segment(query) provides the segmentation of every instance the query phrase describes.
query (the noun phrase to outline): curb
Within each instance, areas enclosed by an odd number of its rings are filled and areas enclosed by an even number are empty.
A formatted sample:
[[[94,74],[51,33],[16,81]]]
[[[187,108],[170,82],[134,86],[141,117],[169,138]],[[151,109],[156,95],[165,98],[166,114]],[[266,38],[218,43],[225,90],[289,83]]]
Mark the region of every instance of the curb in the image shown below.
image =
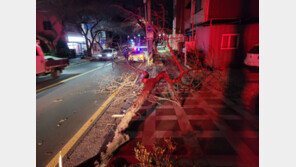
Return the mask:
[[[100,116],[104,113],[111,103],[114,98],[117,94],[122,88],[124,86],[120,86],[113,94],[108,97],[108,98],[98,109],[88,120],[75,134],[63,147],[50,161],[46,166],[49,167],[54,167],[58,165],[59,163],[59,158],[63,158],[64,157],[70,152],[74,149],[75,145],[80,142],[84,135],[85,136],[87,132]]]

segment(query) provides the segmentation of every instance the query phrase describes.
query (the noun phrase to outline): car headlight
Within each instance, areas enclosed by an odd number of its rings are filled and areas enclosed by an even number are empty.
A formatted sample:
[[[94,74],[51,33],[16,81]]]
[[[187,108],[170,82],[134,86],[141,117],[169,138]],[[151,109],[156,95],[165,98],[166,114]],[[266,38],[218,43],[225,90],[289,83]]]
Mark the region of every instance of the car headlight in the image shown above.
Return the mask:
[[[102,57],[102,55],[100,54],[98,54],[98,57]]]
[[[107,57],[112,57],[112,54],[107,54]]]

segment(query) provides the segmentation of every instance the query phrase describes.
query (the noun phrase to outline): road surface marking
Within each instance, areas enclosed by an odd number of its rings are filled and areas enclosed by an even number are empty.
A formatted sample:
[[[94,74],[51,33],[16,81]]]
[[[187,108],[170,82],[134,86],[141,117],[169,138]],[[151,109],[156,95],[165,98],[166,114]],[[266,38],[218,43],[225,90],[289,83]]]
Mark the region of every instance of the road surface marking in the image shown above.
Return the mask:
[[[74,145],[84,133],[92,124],[101,113],[108,105],[112,100],[124,86],[124,84],[123,84],[110,96],[109,97],[101,106],[90,118],[79,130],[64,146],[61,151],[57,153],[53,159],[45,166],[48,167],[56,167],[59,162],[59,156],[61,156],[63,158]],[[126,82],[130,77],[130,76],[126,78],[124,82]]]
[[[77,75],[61,81],[45,87],[37,90],[36,93],[38,93],[42,91],[53,87],[59,85],[68,81],[84,75],[94,71],[100,69],[109,65],[111,65],[111,63],[109,63],[109,64],[98,67],[94,69],[81,74]]]
[[[60,153],[59,158],[59,167],[62,167],[62,160],[61,151],[58,153]]]

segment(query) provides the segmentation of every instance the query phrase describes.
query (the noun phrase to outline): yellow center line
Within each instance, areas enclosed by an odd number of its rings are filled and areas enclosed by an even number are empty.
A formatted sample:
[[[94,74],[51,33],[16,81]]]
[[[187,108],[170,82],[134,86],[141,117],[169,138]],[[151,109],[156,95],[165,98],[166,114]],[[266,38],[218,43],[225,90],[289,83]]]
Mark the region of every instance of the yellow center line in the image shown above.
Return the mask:
[[[84,75],[94,71],[100,69],[109,65],[111,65],[111,63],[109,63],[109,64],[98,67],[94,69],[81,74],[77,75],[61,81],[45,87],[37,90],[36,92],[38,93],[42,91],[53,87],[59,85],[68,81]]]
[[[124,84],[123,84],[110,96],[109,97],[99,108],[90,118],[78,131],[64,146],[54,157],[46,166],[47,167],[55,167],[58,165],[60,157],[63,158],[69,151],[79,139],[92,124],[104,110],[113,99],[124,86]],[[132,76],[128,76],[125,80],[124,82],[125,82]],[[142,66],[142,64],[141,63],[138,67],[138,68]]]
[[[59,156],[61,156],[63,158],[74,145],[84,133],[91,125],[101,113],[108,105],[112,100],[124,86],[124,84],[123,84],[111,95],[91,117],[79,130],[65,145],[62,149],[62,150],[58,152],[52,160],[48,163],[46,167],[56,167],[59,161]],[[126,78],[124,82],[126,82],[130,77],[130,76]]]

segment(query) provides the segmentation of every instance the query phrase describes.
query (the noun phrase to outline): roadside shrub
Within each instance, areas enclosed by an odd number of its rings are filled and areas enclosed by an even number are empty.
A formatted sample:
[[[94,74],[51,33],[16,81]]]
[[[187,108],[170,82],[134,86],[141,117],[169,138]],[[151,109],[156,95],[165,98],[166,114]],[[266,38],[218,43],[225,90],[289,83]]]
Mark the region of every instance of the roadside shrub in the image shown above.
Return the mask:
[[[56,47],[56,54],[58,57],[67,58],[71,58],[71,52],[66,43],[61,40],[59,40]]]
[[[176,149],[176,147],[172,141],[171,138],[167,138],[166,140],[165,138],[163,143],[159,145],[155,145],[155,143],[152,147],[152,150],[148,150],[144,145],[138,142],[136,148],[134,148],[135,155],[136,159],[140,162],[135,166],[146,167],[150,167],[154,166],[161,167],[173,166],[172,152]]]

